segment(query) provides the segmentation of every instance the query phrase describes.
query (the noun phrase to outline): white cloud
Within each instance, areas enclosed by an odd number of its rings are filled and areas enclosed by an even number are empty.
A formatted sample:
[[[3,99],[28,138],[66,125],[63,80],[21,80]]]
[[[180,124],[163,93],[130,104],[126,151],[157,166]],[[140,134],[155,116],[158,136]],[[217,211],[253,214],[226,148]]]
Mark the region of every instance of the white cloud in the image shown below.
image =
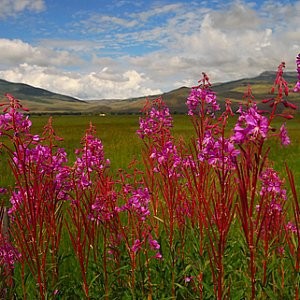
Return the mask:
[[[15,15],[25,10],[33,11],[35,12],[39,12],[45,9],[45,1],[43,0],[0,0],[0,19]]]
[[[21,63],[25,63],[44,66],[50,65],[59,66],[68,66],[80,63],[80,59],[66,51],[55,51],[50,48],[40,46],[36,47],[17,39],[13,40],[5,39],[0,39],[0,66],[1,68],[1,63],[7,65],[17,65]]]
[[[72,39],[40,39],[38,44],[32,45],[21,40],[0,39],[0,78],[26,83],[83,99],[116,98],[125,98],[153,94],[177,88],[181,85],[194,85],[204,71],[208,74],[212,82],[228,81],[244,77],[254,76],[265,70],[276,70],[279,63],[286,60],[287,70],[295,70],[295,58],[300,49],[300,0],[294,3],[282,4],[271,1],[263,4],[258,12],[254,3],[248,4],[242,1],[236,1],[214,10],[196,2],[187,3],[183,2],[167,5],[154,5],[137,13],[131,13],[115,16],[92,15],[85,19],[78,19],[77,27],[72,24]],[[80,27],[83,39],[74,39],[74,30]],[[127,53],[132,48],[137,49],[137,55]],[[161,22],[155,22],[157,16]]]
[[[63,72],[55,68],[44,67],[33,65],[29,65],[25,63],[18,66],[10,70],[0,71],[0,77],[6,80],[14,82],[20,82],[30,84],[36,87],[44,88],[54,92],[61,93],[83,99],[124,98],[161,93],[161,90],[157,89],[152,89],[147,83],[148,78],[143,74],[139,73],[134,70],[129,70],[117,76],[106,75],[108,68],[104,68],[100,71],[98,73],[94,72],[83,74],[72,72]]]

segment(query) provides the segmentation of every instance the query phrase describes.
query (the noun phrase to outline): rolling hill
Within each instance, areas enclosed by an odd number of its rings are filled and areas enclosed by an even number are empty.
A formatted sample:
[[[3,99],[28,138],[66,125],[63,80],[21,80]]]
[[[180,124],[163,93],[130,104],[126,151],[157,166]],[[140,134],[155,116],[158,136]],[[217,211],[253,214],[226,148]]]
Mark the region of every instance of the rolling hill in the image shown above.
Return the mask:
[[[27,107],[33,113],[63,114],[118,113],[139,113],[145,102],[146,96],[122,100],[120,99],[110,99],[83,101],[72,97],[55,93],[28,85],[19,83],[13,83],[0,79],[0,99],[5,93],[9,93],[22,101],[23,105]],[[253,93],[258,103],[265,98],[270,97],[269,92],[276,76],[276,72],[266,71],[256,77],[243,79],[222,83],[214,84],[212,88],[217,94],[221,107],[223,107],[224,99],[229,98],[232,102],[235,110],[241,101],[248,85],[251,85]],[[158,95],[152,95],[147,98],[154,99],[161,96],[169,107],[172,113],[186,113],[187,109],[185,103],[190,91],[190,87],[180,87],[180,88]],[[290,84],[291,89],[297,81],[297,72],[285,72],[284,77]],[[289,100],[293,103],[297,104],[299,112],[300,94],[290,93]],[[264,109],[269,108],[265,104]]]

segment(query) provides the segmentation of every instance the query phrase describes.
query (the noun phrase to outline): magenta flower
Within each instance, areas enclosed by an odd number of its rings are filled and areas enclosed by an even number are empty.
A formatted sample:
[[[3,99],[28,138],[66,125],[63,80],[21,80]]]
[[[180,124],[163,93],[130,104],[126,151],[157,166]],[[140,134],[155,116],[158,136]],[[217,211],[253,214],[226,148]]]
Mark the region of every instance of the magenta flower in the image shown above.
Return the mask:
[[[136,190],[132,191],[132,195],[129,199],[128,202],[122,207],[118,209],[121,211],[132,211],[136,213],[138,217],[141,221],[145,221],[148,215],[150,215],[149,204],[150,200],[150,196],[149,192],[147,188],[139,188]]]
[[[291,232],[293,233],[297,233],[297,228],[295,224],[290,221],[286,224],[286,229]]]
[[[192,88],[186,102],[188,109],[188,115],[193,115],[201,113],[202,114],[210,114],[214,115],[216,111],[220,110],[220,106],[217,103],[216,98],[216,94],[208,88],[204,88],[196,87],[197,88]]]
[[[18,172],[22,174],[30,169],[37,171],[30,174],[40,177],[41,184],[44,178],[45,179],[53,176],[54,180],[53,181],[54,185],[50,185],[55,189],[52,192],[57,195],[57,199],[62,200],[66,200],[68,196],[67,195],[71,188],[71,185],[69,177],[70,175],[70,169],[66,166],[67,160],[67,154],[64,149],[58,147],[55,153],[49,146],[44,146],[39,144],[34,147],[30,149],[26,147],[25,152],[21,146],[18,153],[14,153],[13,161],[18,168]]]
[[[23,196],[19,190],[15,190],[17,191],[13,191],[10,199],[11,207],[8,211],[8,214],[11,215],[16,211],[17,211],[19,207],[23,202],[24,201]]]
[[[293,87],[293,92],[300,92],[300,52],[296,58],[297,69],[298,75],[298,80],[294,88]]]
[[[104,148],[101,140],[94,136],[95,132],[95,128],[91,125],[90,126],[82,140],[83,148],[75,150],[75,154],[78,156],[75,162],[74,167],[75,177],[75,181],[79,188],[87,189],[92,183],[90,176],[93,172],[99,175],[103,173],[104,169],[110,165],[110,161],[104,158]]]
[[[215,139],[212,134],[211,130],[205,131],[205,136],[203,140],[201,146],[198,140],[198,145],[199,151],[198,158],[201,162],[206,161],[212,166],[217,168],[234,169],[235,167],[236,157],[239,155],[240,151],[236,149],[230,139],[228,139],[221,137]]]
[[[91,209],[91,213],[89,216],[91,220],[104,223],[107,221],[111,220],[118,211],[119,207],[115,207],[115,202],[116,204],[117,197],[116,193],[110,192],[109,195],[103,195],[97,196],[97,197],[94,203],[92,204]]]
[[[152,105],[151,109],[145,111],[146,115],[145,117],[141,117],[139,121],[140,129],[136,131],[138,135],[142,140],[146,137],[153,138],[157,135],[159,135],[164,132],[165,133],[169,133],[170,128],[173,126],[173,120],[168,108],[165,104],[161,99],[156,99]]]
[[[166,169],[169,177],[177,176],[178,174],[178,170],[181,164],[181,159],[179,155],[178,156],[177,148],[173,143],[172,141],[168,141],[162,146],[161,150],[154,147],[151,154],[150,153],[150,158],[155,159],[156,159],[157,163],[154,169],[155,172],[161,172],[162,168]]]
[[[157,252],[154,257],[156,259],[161,260],[162,258],[162,254],[159,252]]]
[[[291,142],[289,137],[287,131],[285,124],[284,124],[280,127],[280,131],[279,135],[281,142],[282,145],[285,146],[289,145],[290,143]]]
[[[260,114],[258,111],[256,104],[255,104],[249,107],[247,111],[242,111],[240,107],[239,111],[241,115],[240,115],[237,123],[234,128],[234,134],[232,140],[237,143],[240,144],[248,140],[256,140],[257,138],[261,138],[266,139],[269,128],[268,119]]]
[[[149,242],[150,248],[153,250],[158,250],[160,249],[160,245],[157,241],[157,240],[152,239],[151,235],[148,240]]]
[[[1,266],[5,265],[6,266],[11,270],[15,269],[14,268],[15,262],[20,259],[21,255],[11,244],[4,239],[2,238],[0,238],[0,268],[1,270]]]
[[[131,252],[132,250],[135,254],[136,253],[140,250],[143,243],[138,239],[137,238],[134,242],[134,243],[131,248]]]
[[[184,279],[185,283],[188,283],[192,281],[193,279],[193,277],[191,276],[186,276]]]
[[[271,196],[272,199],[275,200],[279,198],[285,200],[286,198],[286,191],[287,190],[283,189],[282,190],[283,182],[279,177],[277,172],[271,168],[267,168],[264,172],[261,173],[260,178],[260,179],[262,183],[262,187],[260,193],[261,196]],[[273,206],[276,210],[278,208],[274,206]]]

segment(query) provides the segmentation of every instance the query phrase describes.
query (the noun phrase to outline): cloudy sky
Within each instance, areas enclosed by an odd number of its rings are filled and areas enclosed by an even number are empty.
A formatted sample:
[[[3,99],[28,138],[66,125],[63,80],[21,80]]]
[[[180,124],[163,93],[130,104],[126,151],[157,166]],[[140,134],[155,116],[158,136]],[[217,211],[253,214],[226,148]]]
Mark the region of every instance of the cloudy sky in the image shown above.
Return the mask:
[[[202,1],[136,0],[0,0],[0,78],[14,82],[21,82],[83,99],[124,98],[154,94],[171,90],[184,85],[191,86],[195,84],[203,71],[207,73],[213,82],[222,82],[256,75],[265,70],[276,70],[279,63],[285,60],[288,70],[296,70],[295,59],[300,50],[300,1],[291,0],[269,1],[222,1],[206,0]]]

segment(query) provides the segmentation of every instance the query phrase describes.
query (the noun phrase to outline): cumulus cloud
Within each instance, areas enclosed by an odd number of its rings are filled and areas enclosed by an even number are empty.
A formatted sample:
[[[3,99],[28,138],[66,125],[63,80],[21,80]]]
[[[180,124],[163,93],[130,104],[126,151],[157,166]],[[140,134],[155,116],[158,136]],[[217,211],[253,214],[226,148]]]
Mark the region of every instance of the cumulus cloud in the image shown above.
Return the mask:
[[[68,66],[80,63],[80,59],[66,51],[55,51],[50,48],[40,46],[36,47],[17,39],[12,40],[0,38],[0,68],[2,63],[7,66],[13,65],[17,65],[21,63],[26,63],[36,65],[45,66],[49,65],[60,66]]]
[[[137,97],[143,95],[148,95],[161,93],[162,91],[158,89],[152,89],[151,84],[147,84],[148,79],[145,75],[134,70],[129,70],[121,74],[116,75],[108,72],[108,68],[104,68],[98,72],[93,72],[84,74],[73,72],[64,72],[55,68],[44,67],[35,65],[30,65],[25,63],[9,70],[0,71],[0,77],[13,82],[20,82],[30,84],[36,87],[47,89],[51,91],[68,95],[83,99],[100,99],[107,98],[122,99],[130,97]]]
[[[203,71],[208,73],[212,82],[225,81],[254,76],[265,70],[276,70],[279,63],[285,60],[288,70],[295,70],[295,57],[300,49],[300,1],[285,3],[270,1],[265,2],[258,8],[256,4],[242,1],[237,1],[221,4],[216,8],[205,7],[205,3],[193,2],[187,4],[179,1],[176,3],[163,5],[155,2],[135,13],[129,12],[115,16],[94,14],[77,16],[76,23],[71,23],[70,38],[62,39],[41,39],[33,45],[20,40],[0,39],[0,77],[7,80],[23,82],[83,99],[116,98],[125,98],[159,93],[161,91],[168,91],[181,85],[194,85]],[[78,30],[78,39],[74,39],[74,30]],[[67,25],[63,30],[68,37],[68,29]],[[122,1],[124,6],[129,1]]]
[[[33,11],[35,12],[39,12],[45,9],[45,1],[43,0],[0,0],[0,18],[6,18],[6,17],[15,15],[25,10]]]

